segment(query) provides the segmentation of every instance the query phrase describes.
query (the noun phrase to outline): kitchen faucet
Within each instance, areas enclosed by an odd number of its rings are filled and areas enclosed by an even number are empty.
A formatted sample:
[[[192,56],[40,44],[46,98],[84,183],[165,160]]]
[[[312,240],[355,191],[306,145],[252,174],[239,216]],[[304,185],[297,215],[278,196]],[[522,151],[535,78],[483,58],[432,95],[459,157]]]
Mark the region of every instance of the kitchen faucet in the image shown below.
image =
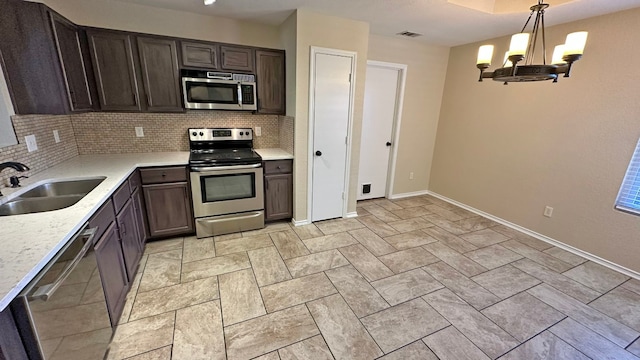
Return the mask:
[[[21,163],[17,162],[3,162],[5,163],[0,163],[0,172],[3,170],[7,168],[11,168],[19,172],[24,172],[29,170],[31,169],[27,166]],[[26,178],[26,176],[16,177],[18,176],[12,176],[10,179],[11,186],[14,187],[19,187],[19,179],[22,178]],[[0,191],[0,196],[2,196],[2,194]]]

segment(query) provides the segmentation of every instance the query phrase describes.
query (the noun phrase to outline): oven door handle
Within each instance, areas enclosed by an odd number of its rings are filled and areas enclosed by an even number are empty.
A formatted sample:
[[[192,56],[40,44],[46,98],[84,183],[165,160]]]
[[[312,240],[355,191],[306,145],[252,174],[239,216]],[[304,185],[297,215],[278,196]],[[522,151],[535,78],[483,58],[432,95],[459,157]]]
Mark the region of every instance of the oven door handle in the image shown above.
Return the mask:
[[[204,172],[215,171],[232,170],[253,169],[262,167],[262,164],[258,163],[260,164],[244,165],[229,166],[209,167],[192,167],[191,170],[193,172]]]

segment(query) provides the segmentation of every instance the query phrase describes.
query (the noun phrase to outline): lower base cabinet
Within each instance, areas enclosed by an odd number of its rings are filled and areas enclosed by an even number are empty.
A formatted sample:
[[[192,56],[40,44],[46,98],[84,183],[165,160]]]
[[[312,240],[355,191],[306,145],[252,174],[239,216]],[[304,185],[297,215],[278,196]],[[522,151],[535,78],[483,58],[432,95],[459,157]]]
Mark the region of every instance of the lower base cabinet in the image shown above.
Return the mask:
[[[265,221],[271,221],[291,218],[293,213],[293,187],[292,164],[292,160],[264,161],[265,210]]]
[[[112,327],[116,326],[118,322],[124,306],[129,283],[120,238],[115,223],[112,223],[95,245],[96,258],[101,277],[104,292],[110,316]]]
[[[167,168],[155,168],[141,169],[142,186],[147,214],[150,238],[156,238],[190,234],[194,232],[194,221],[191,200],[190,188],[187,178],[187,167],[169,167]]]
[[[135,276],[136,269],[142,254],[143,249],[140,246],[137,218],[135,212],[133,199],[129,199],[116,218],[121,240],[123,255],[127,272],[128,279],[131,283]]]

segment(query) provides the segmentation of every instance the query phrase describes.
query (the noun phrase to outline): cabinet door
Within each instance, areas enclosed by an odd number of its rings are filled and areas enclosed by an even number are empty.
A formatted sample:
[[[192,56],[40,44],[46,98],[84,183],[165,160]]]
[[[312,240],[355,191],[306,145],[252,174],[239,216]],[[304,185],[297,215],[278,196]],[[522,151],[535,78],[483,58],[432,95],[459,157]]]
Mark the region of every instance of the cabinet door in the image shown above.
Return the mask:
[[[249,48],[229,46],[220,46],[221,56],[221,68],[225,70],[237,70],[250,72],[254,72],[254,62],[253,49]]]
[[[110,316],[112,327],[116,326],[123,310],[128,284],[128,280],[120,241],[115,224],[112,224],[95,246],[95,252],[104,292]]]
[[[181,41],[182,49],[182,64],[186,67],[193,67],[209,69],[218,69],[218,63],[217,59],[218,55],[218,46],[215,44],[209,44]]]
[[[63,78],[56,52],[51,26],[45,6],[41,4],[25,1],[18,1],[0,0],[0,62],[2,66],[14,108],[16,114],[66,114],[68,110]]]
[[[286,108],[285,100],[286,96],[285,89],[285,54],[281,51],[272,51],[256,50],[256,72],[258,107],[258,112],[268,114],[285,114]]]
[[[147,109],[150,111],[183,111],[180,95],[180,76],[178,66],[177,43],[173,40],[153,38],[137,37],[140,58],[141,70],[147,101]]]
[[[148,237],[148,233],[145,214],[146,212],[142,196],[142,192],[141,188],[137,188],[132,195],[134,210],[136,219],[136,223],[138,231],[139,245],[141,251],[144,252],[145,244]]]
[[[265,176],[265,221],[289,218],[292,218],[292,195],[293,189],[292,174],[283,174],[279,175],[273,175]]]
[[[136,224],[137,220],[135,215],[133,201],[129,200],[123,208],[116,218],[120,235],[125,265],[129,282],[133,281],[138,263],[142,254],[140,247],[140,243],[138,229]]]
[[[181,183],[174,183],[151,185],[147,185],[143,186],[148,221],[149,225],[150,237],[154,238],[175,235],[188,234],[194,232],[194,221],[192,213],[188,183],[183,182]]]
[[[55,13],[51,13],[51,21],[59,58],[64,76],[66,90],[69,101],[71,111],[87,111],[92,109],[93,105],[88,74],[84,56],[80,33],[80,29],[76,26],[62,18]]]
[[[87,33],[89,41],[95,77],[97,82],[97,87],[101,109],[109,111],[137,111],[141,110],[138,85],[136,77],[131,38],[129,34],[95,30],[89,30]]]

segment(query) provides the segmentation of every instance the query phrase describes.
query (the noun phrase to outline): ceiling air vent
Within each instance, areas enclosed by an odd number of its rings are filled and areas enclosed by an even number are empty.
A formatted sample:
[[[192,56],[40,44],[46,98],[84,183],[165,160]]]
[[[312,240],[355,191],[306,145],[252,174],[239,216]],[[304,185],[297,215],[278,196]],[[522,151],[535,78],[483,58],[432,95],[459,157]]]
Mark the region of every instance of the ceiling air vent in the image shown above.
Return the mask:
[[[398,33],[397,34],[397,35],[404,36],[412,38],[418,37],[423,35],[421,34],[409,31],[403,31]]]

